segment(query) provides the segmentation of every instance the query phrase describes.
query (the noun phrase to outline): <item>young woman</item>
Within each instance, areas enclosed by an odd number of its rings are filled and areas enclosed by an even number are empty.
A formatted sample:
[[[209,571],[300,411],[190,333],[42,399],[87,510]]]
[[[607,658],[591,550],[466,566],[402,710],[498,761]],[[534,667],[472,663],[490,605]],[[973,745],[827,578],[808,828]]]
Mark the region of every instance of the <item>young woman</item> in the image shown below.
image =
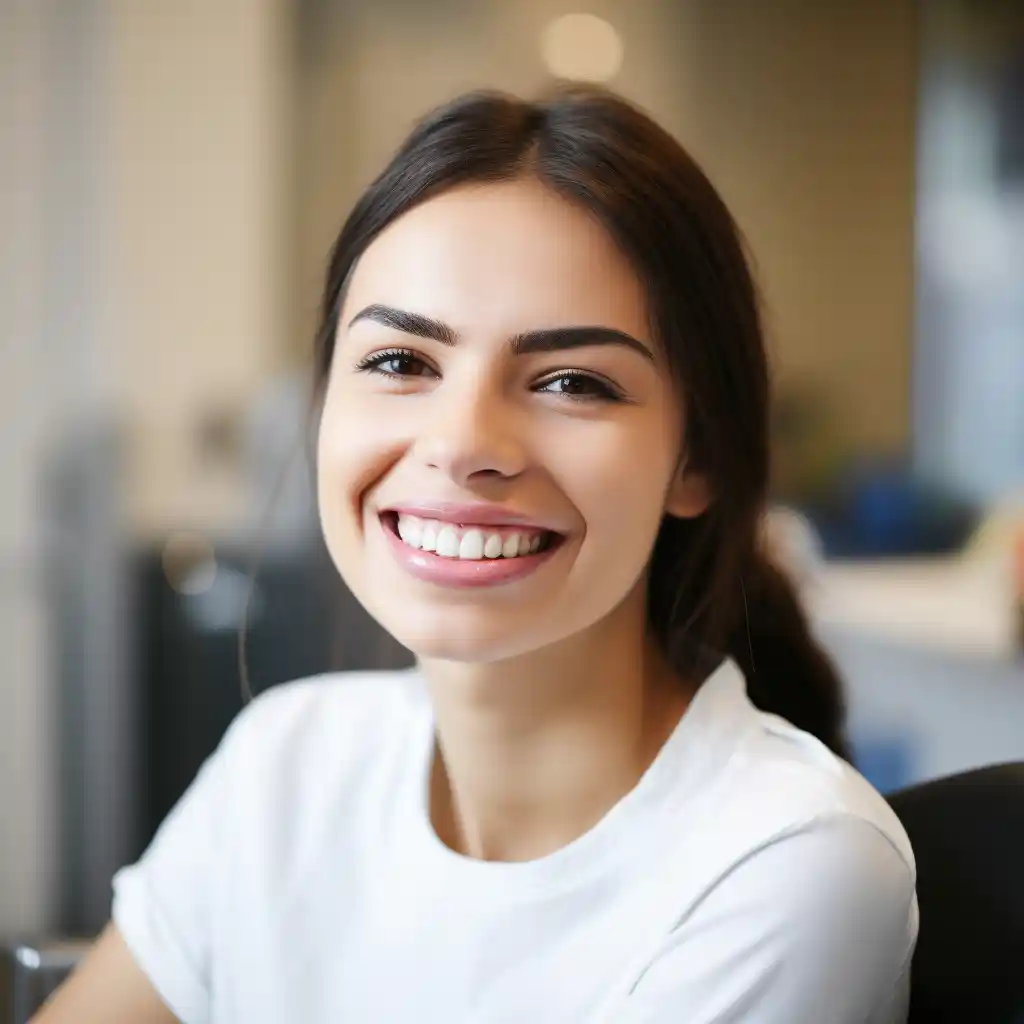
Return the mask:
[[[358,1024],[678,1024],[886,1024],[903,1019],[917,924],[913,857],[905,834],[879,795],[844,761],[838,685],[783,574],[767,560],[761,538],[768,473],[768,373],[755,292],[736,227],[713,187],[677,143],[640,112],[605,92],[569,89],[540,104],[476,93],[441,109],[418,127],[350,214],[332,253],[316,353],[319,415],[318,483],[322,527],[337,570],[371,613],[418,657],[416,671],[319,678],[270,690],[242,714],[140,861],[116,878],[113,922],[83,967],[39,1018],[44,1024],[330,1022]]]

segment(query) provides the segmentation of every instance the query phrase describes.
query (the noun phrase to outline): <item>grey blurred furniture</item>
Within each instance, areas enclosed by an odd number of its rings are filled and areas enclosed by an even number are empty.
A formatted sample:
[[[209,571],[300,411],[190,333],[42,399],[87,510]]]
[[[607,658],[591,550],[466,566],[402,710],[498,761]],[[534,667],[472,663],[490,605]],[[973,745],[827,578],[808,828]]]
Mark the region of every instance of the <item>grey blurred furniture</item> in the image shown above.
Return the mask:
[[[83,941],[55,941],[48,943],[13,943],[4,950],[4,963],[7,993],[6,998],[7,1005],[0,1006],[0,1024],[25,1024],[68,975],[90,945]]]

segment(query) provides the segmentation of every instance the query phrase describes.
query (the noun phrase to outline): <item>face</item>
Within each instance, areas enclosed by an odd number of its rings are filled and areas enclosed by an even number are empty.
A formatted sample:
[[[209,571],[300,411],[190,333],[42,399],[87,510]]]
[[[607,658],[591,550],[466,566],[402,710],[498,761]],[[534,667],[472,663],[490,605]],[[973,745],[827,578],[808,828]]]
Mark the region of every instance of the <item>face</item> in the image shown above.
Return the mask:
[[[642,597],[649,556],[664,513],[692,517],[706,506],[703,483],[680,470],[685,418],[659,348],[651,336],[642,285],[599,223],[530,179],[456,189],[419,206],[392,224],[367,248],[352,275],[341,315],[320,428],[318,489],[322,526],[332,558],[352,592],[387,630],[420,657],[485,663],[522,655],[605,626],[610,616]]]

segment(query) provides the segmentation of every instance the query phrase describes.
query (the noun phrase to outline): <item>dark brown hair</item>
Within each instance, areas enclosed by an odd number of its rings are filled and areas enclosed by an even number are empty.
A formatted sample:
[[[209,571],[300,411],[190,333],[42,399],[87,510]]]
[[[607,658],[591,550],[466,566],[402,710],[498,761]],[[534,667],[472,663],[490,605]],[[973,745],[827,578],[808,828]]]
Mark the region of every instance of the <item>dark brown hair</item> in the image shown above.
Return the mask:
[[[709,511],[691,521],[665,517],[652,554],[649,576],[650,627],[683,678],[701,679],[710,658],[727,653],[744,669],[752,702],[811,732],[844,756],[842,691],[831,663],[813,639],[791,583],[763,552],[760,538],[769,480],[769,374],[757,293],[737,225],[709,180],[677,141],[637,108],[603,89],[562,87],[544,102],[532,103],[499,93],[472,93],[441,107],[419,124],[357,203],[340,232],[331,255],[315,352],[316,387],[320,395],[328,379],[345,285],[360,255],[386,226],[414,206],[459,184],[504,181],[528,174],[595,216],[627,257],[646,289],[654,335],[663,347],[687,412],[686,457],[689,469],[705,475],[714,497]]]

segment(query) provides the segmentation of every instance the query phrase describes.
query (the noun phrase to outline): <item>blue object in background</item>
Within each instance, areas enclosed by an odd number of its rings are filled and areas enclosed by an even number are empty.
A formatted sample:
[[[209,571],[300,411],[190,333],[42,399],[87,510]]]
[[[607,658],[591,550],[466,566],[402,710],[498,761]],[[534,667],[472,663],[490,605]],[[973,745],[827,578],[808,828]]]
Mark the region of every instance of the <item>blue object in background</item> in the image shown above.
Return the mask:
[[[913,744],[908,736],[893,734],[865,734],[859,736],[853,735],[851,739],[854,766],[880,793],[887,794],[918,781],[914,769],[914,757]]]
[[[961,547],[976,525],[979,513],[970,503],[916,479],[909,468],[899,462],[861,461],[849,467],[839,481],[836,491],[825,500],[801,509],[819,531],[826,556],[845,558],[899,557],[947,553]]]

